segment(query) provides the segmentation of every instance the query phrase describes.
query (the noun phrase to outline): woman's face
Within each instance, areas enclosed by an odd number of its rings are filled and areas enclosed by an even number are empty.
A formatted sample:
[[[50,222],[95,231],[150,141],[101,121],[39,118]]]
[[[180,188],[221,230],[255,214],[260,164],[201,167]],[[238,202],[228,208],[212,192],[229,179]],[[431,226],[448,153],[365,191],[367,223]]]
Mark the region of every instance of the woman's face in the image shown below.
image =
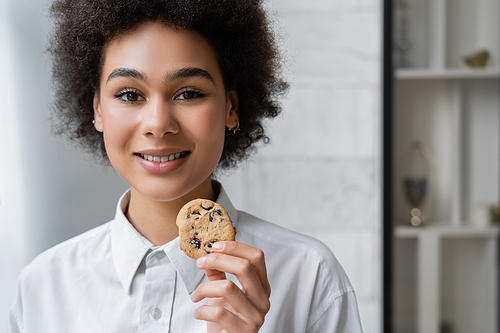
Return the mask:
[[[237,96],[235,92],[226,92],[214,51],[207,41],[194,31],[174,30],[158,22],[148,22],[110,42],[105,50],[99,93],[94,97],[95,128],[103,133],[106,150],[112,164],[119,174],[138,192],[145,197],[157,201],[168,201],[177,199],[194,191],[207,183],[222,154],[226,126],[233,127],[237,124]]]

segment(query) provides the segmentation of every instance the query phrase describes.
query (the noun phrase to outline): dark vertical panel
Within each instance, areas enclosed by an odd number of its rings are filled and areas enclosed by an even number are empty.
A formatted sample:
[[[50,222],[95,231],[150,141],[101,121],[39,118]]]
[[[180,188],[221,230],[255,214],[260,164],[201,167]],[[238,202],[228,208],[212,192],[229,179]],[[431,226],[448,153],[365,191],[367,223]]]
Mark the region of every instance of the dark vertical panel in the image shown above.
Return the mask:
[[[382,332],[387,333],[392,333],[392,301],[393,253],[393,189],[392,191],[393,147],[393,76],[392,41],[393,30],[392,32],[392,0],[384,0],[383,3],[383,327]]]

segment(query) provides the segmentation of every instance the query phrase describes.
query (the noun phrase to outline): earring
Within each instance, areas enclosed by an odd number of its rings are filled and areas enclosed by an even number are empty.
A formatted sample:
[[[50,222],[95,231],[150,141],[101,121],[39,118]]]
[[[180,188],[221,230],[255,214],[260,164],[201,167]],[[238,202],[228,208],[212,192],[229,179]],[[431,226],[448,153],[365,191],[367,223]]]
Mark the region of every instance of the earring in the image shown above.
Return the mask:
[[[95,120],[96,119],[92,120],[92,124],[95,124]]]
[[[240,127],[239,120],[237,124],[235,127],[231,128],[228,127],[228,130],[233,131],[233,134],[236,134],[236,131],[240,130]]]

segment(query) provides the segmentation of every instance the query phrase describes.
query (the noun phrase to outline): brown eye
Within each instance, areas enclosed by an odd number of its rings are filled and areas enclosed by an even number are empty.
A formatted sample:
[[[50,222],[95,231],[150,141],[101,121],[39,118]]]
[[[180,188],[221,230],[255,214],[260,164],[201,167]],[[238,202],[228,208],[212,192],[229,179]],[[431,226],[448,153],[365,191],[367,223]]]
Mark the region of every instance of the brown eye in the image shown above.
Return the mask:
[[[180,100],[193,100],[199,98],[201,98],[205,96],[204,94],[198,91],[194,90],[187,90],[183,91],[176,96],[175,99]]]
[[[116,95],[116,98],[123,102],[128,103],[134,103],[144,99],[142,97],[139,93],[131,91],[125,91]]]
[[[130,102],[134,102],[138,100],[138,95],[136,93],[132,93],[130,92],[128,93],[127,93],[123,96],[126,96],[126,100]]]

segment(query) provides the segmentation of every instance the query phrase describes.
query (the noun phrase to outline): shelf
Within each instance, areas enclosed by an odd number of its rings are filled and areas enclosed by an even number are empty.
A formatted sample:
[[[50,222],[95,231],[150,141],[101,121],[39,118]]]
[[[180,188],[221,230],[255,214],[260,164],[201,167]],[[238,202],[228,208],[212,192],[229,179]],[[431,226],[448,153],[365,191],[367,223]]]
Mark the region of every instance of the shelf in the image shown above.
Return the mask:
[[[479,227],[464,226],[463,227],[442,226],[415,227],[399,226],[395,228],[395,255],[394,259],[398,266],[394,276],[396,292],[395,296],[396,328],[395,332],[439,333],[441,324],[445,323],[453,327],[453,332],[461,333],[478,332],[496,332],[496,323],[498,304],[496,298],[497,292],[498,270],[492,269],[498,261],[497,249],[498,245],[499,226]]]
[[[476,69],[458,68],[456,69],[446,69],[442,70],[424,69],[397,69],[395,77],[399,80],[431,80],[454,79],[496,79],[500,78],[500,69]]]
[[[426,226],[422,227],[396,226],[394,234],[396,238],[415,238],[420,237],[424,234],[432,234],[444,238],[498,238],[500,229],[498,225],[494,226],[486,227],[460,226],[462,227],[447,226]]]
[[[421,219],[435,222],[419,227],[412,227],[408,224],[393,227],[394,265],[393,279],[394,291],[394,316],[393,325],[395,333],[437,333],[447,331],[458,333],[481,332],[499,332],[498,312],[499,244],[500,224],[480,224],[485,218],[486,208],[500,201],[500,152],[499,101],[500,75],[500,0],[429,0],[425,1],[399,0],[394,2],[394,90],[393,215],[395,221],[407,221],[411,208],[406,198],[404,179],[411,175],[425,175],[427,179]],[[416,142],[425,143],[438,162],[423,168],[409,158]],[[481,50],[487,50],[489,54],[485,68],[469,68],[463,59]]]

